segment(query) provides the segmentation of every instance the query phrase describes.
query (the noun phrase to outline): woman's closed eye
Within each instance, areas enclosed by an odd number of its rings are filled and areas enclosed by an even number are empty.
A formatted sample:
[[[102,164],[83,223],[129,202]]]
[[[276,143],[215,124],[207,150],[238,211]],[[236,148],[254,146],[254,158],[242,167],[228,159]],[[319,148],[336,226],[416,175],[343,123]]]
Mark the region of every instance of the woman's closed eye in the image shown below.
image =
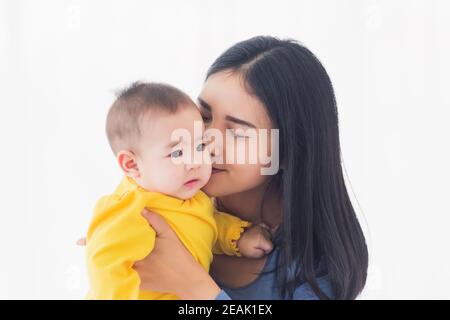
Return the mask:
[[[199,97],[198,99],[199,103],[199,110],[202,118],[205,123],[209,123],[212,121],[211,106],[204,101],[204,100]]]
[[[244,130],[242,129],[236,129],[230,128],[232,129],[226,129],[236,138],[247,138],[248,136],[244,134]]]
[[[202,113],[201,115],[203,120],[205,124],[210,123],[212,121],[212,117],[204,114]]]

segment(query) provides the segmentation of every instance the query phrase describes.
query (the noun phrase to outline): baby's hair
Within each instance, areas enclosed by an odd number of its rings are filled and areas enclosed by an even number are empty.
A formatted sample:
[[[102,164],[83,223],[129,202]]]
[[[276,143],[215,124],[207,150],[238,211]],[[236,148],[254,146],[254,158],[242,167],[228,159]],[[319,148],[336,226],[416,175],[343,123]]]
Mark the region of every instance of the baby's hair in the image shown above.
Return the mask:
[[[180,90],[170,85],[162,83],[147,83],[138,81],[133,83],[129,86],[117,92],[117,98],[110,108],[107,116],[106,125],[106,132],[108,140],[112,150],[115,155],[121,150],[129,149],[135,147],[133,142],[138,141],[141,134],[141,127],[143,116],[148,116],[150,111],[159,111],[166,112],[170,114],[175,113],[182,106],[191,105],[196,106],[190,97]]]

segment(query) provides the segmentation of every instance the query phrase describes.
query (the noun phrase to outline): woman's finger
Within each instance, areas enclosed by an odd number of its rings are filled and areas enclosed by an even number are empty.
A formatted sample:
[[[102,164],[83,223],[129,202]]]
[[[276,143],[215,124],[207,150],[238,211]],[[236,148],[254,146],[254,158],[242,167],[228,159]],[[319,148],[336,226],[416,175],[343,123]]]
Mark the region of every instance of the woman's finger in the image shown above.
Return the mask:
[[[144,208],[145,209],[141,212],[144,217],[155,231],[157,235],[158,238],[171,236],[174,234],[172,230],[167,223],[160,215],[153,212],[150,212],[148,209]]]

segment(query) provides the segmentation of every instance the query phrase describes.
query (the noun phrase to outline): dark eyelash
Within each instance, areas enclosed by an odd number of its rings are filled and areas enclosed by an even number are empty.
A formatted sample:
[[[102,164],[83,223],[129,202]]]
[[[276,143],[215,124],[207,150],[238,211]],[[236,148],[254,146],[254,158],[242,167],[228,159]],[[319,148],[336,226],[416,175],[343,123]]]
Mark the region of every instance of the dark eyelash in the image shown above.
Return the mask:
[[[202,114],[201,116],[202,116],[203,121],[207,122],[205,121],[211,121],[211,117],[206,116]]]
[[[231,130],[232,133],[234,137],[246,138],[248,136],[236,134],[236,130],[234,129],[228,129]]]

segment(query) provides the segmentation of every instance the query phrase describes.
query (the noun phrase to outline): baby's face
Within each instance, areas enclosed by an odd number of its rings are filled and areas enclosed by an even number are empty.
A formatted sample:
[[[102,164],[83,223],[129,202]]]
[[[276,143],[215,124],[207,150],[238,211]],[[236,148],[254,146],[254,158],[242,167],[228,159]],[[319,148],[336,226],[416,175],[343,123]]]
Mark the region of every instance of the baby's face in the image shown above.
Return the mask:
[[[204,127],[201,115],[195,106],[181,106],[178,111],[173,114],[168,114],[156,111],[152,113],[150,117],[143,117],[141,124],[141,133],[136,160],[140,176],[135,179],[142,187],[149,191],[158,192],[181,199],[190,199],[202,187],[208,182],[211,172],[210,154],[203,138]],[[172,140],[173,131],[182,129],[185,134],[181,139],[179,134]],[[196,122],[197,130],[193,129]]]

